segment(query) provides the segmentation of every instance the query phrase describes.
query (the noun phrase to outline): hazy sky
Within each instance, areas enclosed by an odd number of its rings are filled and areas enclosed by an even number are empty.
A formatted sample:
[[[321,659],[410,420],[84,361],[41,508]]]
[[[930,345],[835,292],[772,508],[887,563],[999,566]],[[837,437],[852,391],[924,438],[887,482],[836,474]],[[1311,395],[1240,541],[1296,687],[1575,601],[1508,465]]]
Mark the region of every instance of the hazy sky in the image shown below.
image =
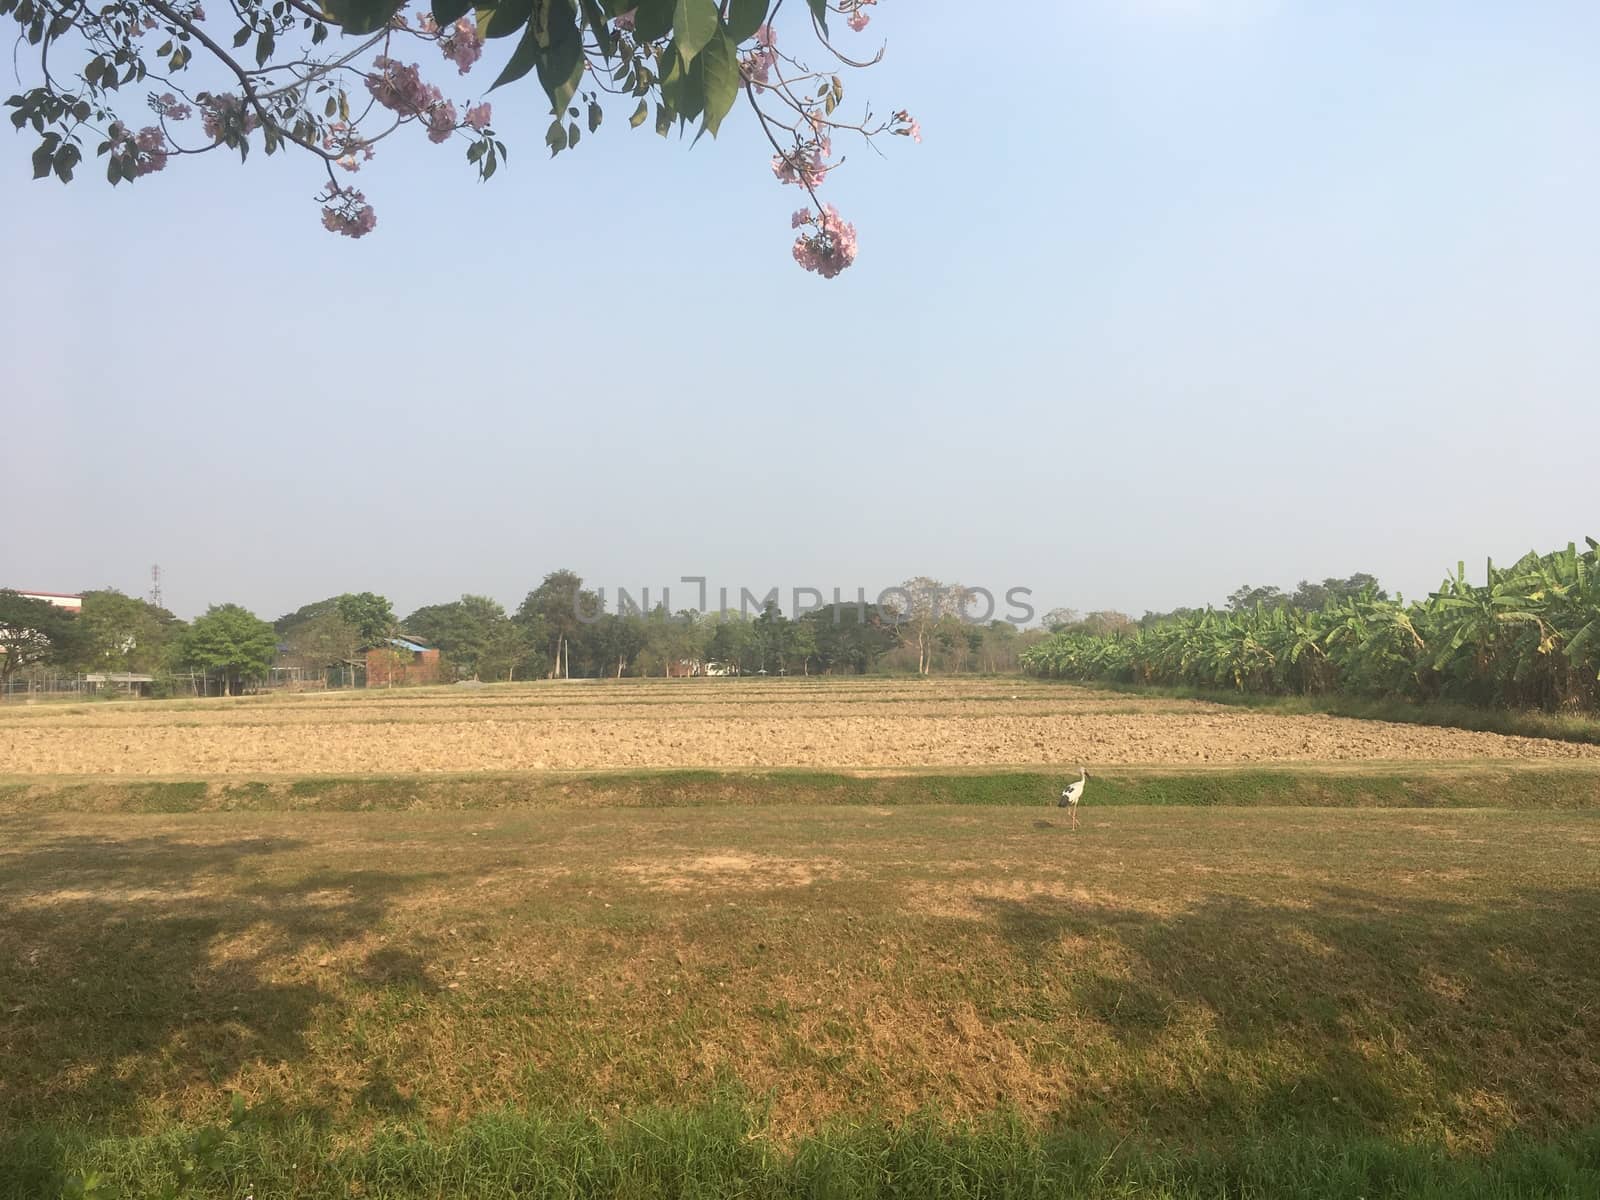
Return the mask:
[[[1235,586],[1369,570],[1407,593],[1431,589],[1446,569],[1600,533],[1600,311],[1600,5],[1574,3],[1272,3],[1265,0],[1095,0],[1026,6],[980,25],[968,0],[883,0],[863,41],[888,36],[886,63],[848,80],[852,98],[915,113],[926,142],[886,139],[886,161],[856,146],[825,191],[861,232],[857,265],[831,284],[798,270],[787,255],[795,193],[776,184],[748,121],[695,148],[627,129],[624,110],[570,155],[542,153],[543,98],[531,81],[493,96],[510,170],[479,186],[455,148],[392,138],[360,177],[380,224],[360,243],[321,230],[310,160],[205,157],[113,192],[92,169],[74,186],[31,182],[26,137],[0,139],[0,286],[5,298],[0,583],[46,590],[147,589],[150,563],[164,566],[167,604],[183,616],[232,600],[270,617],[340,590],[380,590],[402,611],[474,590],[513,604],[549,570],[567,565],[610,590],[709,575],[712,586],[878,588],[916,573],[1034,591],[1037,605],[1140,610],[1219,600]],[[432,77],[460,97],[492,80],[499,43],[466,81],[440,60]]]

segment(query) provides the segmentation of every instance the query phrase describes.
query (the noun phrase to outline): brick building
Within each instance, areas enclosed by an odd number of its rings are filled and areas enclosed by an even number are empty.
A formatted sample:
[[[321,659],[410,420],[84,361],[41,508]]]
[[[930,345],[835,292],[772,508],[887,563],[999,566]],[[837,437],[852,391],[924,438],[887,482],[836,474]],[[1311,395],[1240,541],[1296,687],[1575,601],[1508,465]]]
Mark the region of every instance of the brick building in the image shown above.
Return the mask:
[[[365,653],[366,683],[367,688],[377,687],[430,684],[438,682],[440,673],[440,655],[438,650],[406,635],[389,639],[381,645],[369,648]]]

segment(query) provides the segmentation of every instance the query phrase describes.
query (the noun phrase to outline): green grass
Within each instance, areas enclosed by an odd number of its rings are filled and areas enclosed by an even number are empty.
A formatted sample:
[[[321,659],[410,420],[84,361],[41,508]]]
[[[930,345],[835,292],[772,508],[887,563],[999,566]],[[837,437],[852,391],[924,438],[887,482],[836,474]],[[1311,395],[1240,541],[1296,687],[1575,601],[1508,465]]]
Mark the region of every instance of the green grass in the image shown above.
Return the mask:
[[[1146,686],[1103,681],[1062,684],[1094,693],[1110,692],[1177,700],[1194,700],[1288,715],[1324,715],[1498,733],[1504,735],[1541,738],[1600,745],[1600,715],[1589,713],[1556,713],[1537,710],[1486,708],[1438,701],[1422,703],[1396,699],[1371,699],[1339,695],[1279,696],[1216,689]]]
[[[861,806],[966,805],[1050,805],[1075,772],[999,771],[861,775],[796,769],[764,771],[681,770],[579,774],[530,773],[499,775],[305,778],[292,780],[212,781],[35,780],[0,785],[0,813],[99,812],[323,812],[482,810],[514,808],[650,808],[819,805]],[[1600,808],[1600,769],[1536,764],[1489,764],[1446,766],[1389,766],[1361,764],[1343,767],[1186,770],[1112,767],[1094,772],[1087,803],[1095,807],[1166,805],[1234,806]]]
[[[1312,784],[1297,775],[1140,776],[1148,805],[1092,803],[1075,833],[1046,795],[1030,806],[992,802],[1035,786],[1012,777],[931,777],[964,803],[880,802],[928,780],[773,776],[771,787],[843,789],[828,803],[744,802],[741,777],[694,774],[560,781],[563,786],[654,790],[664,778],[718,801],[694,807],[565,802],[478,810],[12,812],[0,822],[0,1198],[60,1195],[57,1181],[99,1171],[111,1196],[156,1196],[236,1092],[253,1114],[202,1165],[195,1194],[222,1196],[790,1196],[1449,1197],[1594,1196],[1600,1148],[1600,808],[1257,807],[1194,803],[1207,777],[1262,796]],[[300,799],[339,799],[339,781]]]
[[[146,1139],[0,1135],[0,1199],[20,1200],[62,1195],[67,1180],[92,1180],[96,1197],[147,1197],[180,1188],[195,1196],[346,1200],[350,1196],[401,1198],[662,1197],[756,1200],[1101,1197],[1184,1200],[1250,1197],[1314,1200],[1476,1200],[1544,1197],[1589,1200],[1600,1192],[1600,1132],[1591,1128],[1546,1144],[1514,1140],[1491,1154],[1459,1156],[1434,1147],[1370,1138],[1267,1137],[1242,1139],[1217,1151],[1039,1129],[1001,1115],[973,1124],[946,1122],[925,1113],[906,1122],[842,1122],[785,1145],[770,1140],[761,1108],[732,1098],[693,1109],[650,1110],[607,1124],[514,1111],[482,1115],[447,1134],[400,1124],[349,1146],[307,1122],[272,1125],[249,1117],[209,1145],[185,1129]],[[197,1159],[196,1169],[182,1173],[180,1163]]]

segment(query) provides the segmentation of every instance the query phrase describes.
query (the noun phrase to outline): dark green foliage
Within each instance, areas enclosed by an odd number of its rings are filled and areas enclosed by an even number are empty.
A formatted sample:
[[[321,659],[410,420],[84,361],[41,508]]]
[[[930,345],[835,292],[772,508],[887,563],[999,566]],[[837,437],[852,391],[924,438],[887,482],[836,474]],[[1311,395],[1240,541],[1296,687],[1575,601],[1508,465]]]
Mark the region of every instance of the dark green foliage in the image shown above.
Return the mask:
[[[1233,611],[1193,610],[1105,636],[1066,628],[1027,651],[1022,660],[1031,673],[1067,679],[1227,689],[1266,695],[1336,695],[1505,707],[1594,711],[1600,708],[1600,547],[1590,538],[1586,549],[1527,555],[1507,569],[1489,564],[1482,587],[1468,582],[1462,567],[1425,600],[1408,604],[1387,598],[1369,575],[1302,585],[1293,598],[1272,589],[1243,589],[1229,600]],[[1326,599],[1325,607],[1312,611],[1294,604],[1299,597]]]
[[[8,589],[0,589],[0,697],[14,672],[22,668],[49,662],[70,663],[81,655],[85,645],[83,628],[76,615],[46,601],[27,597]]]
[[[184,664],[217,677],[229,694],[239,694],[246,679],[258,679],[266,675],[276,656],[277,638],[273,627],[238,604],[212,605],[204,615],[196,619],[184,635],[180,645],[179,655]]]

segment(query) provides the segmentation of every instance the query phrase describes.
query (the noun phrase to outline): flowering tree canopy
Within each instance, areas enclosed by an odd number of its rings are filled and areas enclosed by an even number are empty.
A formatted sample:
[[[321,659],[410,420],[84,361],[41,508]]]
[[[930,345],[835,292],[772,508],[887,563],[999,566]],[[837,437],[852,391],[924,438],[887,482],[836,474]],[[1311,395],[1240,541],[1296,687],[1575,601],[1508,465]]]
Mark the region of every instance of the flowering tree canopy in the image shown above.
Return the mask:
[[[741,96],[773,149],[773,175],[807,194],[793,218],[795,260],[830,279],[856,257],[856,232],[817,192],[835,166],[834,134],[921,136],[909,113],[845,115],[842,71],[876,64],[883,51],[855,58],[835,44],[840,19],[856,35],[866,29],[875,0],[502,0],[474,7],[470,0],[432,0],[431,10],[407,11],[408,0],[203,0],[137,0],[0,0],[0,16],[10,15],[20,27],[17,49],[28,46],[34,85],[6,100],[13,126],[40,138],[32,156],[35,177],[72,181],[91,143],[112,185],[164,170],[178,157],[225,150],[246,160],[252,148],[309,154],[327,178],[316,198],[327,230],[357,239],[376,228],[375,209],[349,179],[375,156],[377,145],[409,125],[438,145],[456,141],[484,181],[508,159],[486,98],[449,98],[416,57],[464,77],[479,60],[487,39],[506,39],[511,53],[489,90],[534,74],[550,100],[552,120],[543,138],[552,155],[572,150],[599,128],[609,105],[620,104],[633,128],[649,123],[663,137],[674,129],[715,136]],[[824,66],[814,66],[780,43],[775,29],[785,5]]]

